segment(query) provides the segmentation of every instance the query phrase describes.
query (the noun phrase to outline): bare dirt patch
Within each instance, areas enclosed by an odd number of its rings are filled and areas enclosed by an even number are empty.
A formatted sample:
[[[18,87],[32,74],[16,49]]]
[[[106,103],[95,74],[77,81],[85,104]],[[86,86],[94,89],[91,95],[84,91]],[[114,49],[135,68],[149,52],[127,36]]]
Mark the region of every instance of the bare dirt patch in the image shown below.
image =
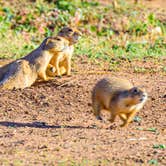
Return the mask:
[[[165,9],[166,7],[166,1],[164,0],[138,0],[138,3],[142,3],[146,5],[147,7],[154,8],[160,8]],[[100,3],[105,4],[109,4],[113,2],[113,0],[98,0]],[[128,2],[134,3],[136,1],[132,0],[128,0]]]
[[[132,69],[122,67],[121,71],[117,72],[111,72],[99,71],[99,67],[85,63],[79,63],[77,73],[74,69],[72,77],[64,77],[51,81],[43,83],[39,83],[29,88],[22,90],[4,91],[0,90],[0,114],[1,118],[0,125],[0,165],[7,165],[11,164],[18,165],[72,165],[80,163],[87,165],[131,165],[132,162],[135,165],[147,165],[148,162],[158,162],[158,165],[165,165],[165,149],[152,147],[155,145],[165,145],[166,126],[165,122],[166,112],[165,106],[166,98],[166,76],[162,73],[158,72],[154,73],[134,73]],[[121,121],[117,118],[115,123],[112,124],[108,121],[109,115],[104,113],[105,122],[100,122],[96,120],[92,113],[91,102],[91,91],[96,81],[105,76],[108,77],[114,76],[125,77],[132,81],[136,85],[145,87],[149,95],[148,101],[143,109],[136,115],[142,120],[139,122],[134,122],[126,128],[119,128]],[[87,74],[83,72],[85,69],[89,72]]]
[[[166,7],[166,1],[164,0],[144,0],[143,3],[147,6],[151,8],[158,8],[165,9]]]

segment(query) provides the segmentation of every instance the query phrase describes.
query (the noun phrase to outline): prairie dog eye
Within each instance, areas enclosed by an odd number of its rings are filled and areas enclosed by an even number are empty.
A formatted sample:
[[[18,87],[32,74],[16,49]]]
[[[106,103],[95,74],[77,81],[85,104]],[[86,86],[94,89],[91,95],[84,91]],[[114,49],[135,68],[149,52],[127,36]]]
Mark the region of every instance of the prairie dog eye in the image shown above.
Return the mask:
[[[135,87],[135,88],[132,89],[132,93],[134,94],[138,94],[139,93],[139,89]]]
[[[61,41],[61,39],[60,38],[56,38],[57,41]]]
[[[68,29],[69,33],[70,32],[74,31],[72,29]]]

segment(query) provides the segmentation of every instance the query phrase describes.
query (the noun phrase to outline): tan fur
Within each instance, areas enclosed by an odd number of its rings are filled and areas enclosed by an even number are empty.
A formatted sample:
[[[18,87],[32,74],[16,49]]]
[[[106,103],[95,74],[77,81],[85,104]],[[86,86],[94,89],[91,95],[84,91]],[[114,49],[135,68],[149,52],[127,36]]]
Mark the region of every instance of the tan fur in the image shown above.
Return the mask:
[[[147,93],[138,88],[133,86],[128,80],[119,78],[111,77],[113,78],[105,78],[98,81],[94,88],[92,92],[92,105],[94,113],[96,117],[96,118],[101,120],[100,113],[102,109],[108,110],[111,114],[110,122],[114,122],[115,119],[117,115],[118,115],[123,122],[124,123],[120,126],[127,126],[132,120],[135,115],[143,106],[144,105],[147,98]]]
[[[50,62],[50,63],[47,68],[47,75],[52,77],[56,76],[60,76],[65,74],[70,75],[71,75],[71,59],[73,52],[74,49],[73,46],[68,46],[63,52],[59,52],[59,53],[54,55]]]
[[[62,37],[58,36],[59,37],[51,37],[47,38],[43,41],[39,47],[26,56],[22,58],[19,60],[14,61],[0,68],[0,86],[4,89],[23,88],[31,86],[36,80],[38,78],[43,79],[41,80],[46,80],[50,79],[50,78],[46,76],[46,70],[49,63],[52,57],[65,49],[65,47],[69,45],[69,41]]]
[[[47,77],[46,70],[49,64],[52,57],[57,55],[61,52],[69,45],[69,41],[62,37],[58,36],[59,37],[50,37],[44,40],[42,44],[36,49],[26,56],[22,58],[28,61],[29,61],[30,65],[35,67],[37,73],[39,78],[46,81],[50,79],[51,78]]]
[[[51,60],[49,65],[48,66],[47,71],[47,75],[52,77],[56,76],[60,76],[64,74],[71,75],[71,59],[74,51],[74,47],[73,45],[77,42],[78,38],[78,37],[81,33],[76,29],[74,28],[64,27],[63,30],[62,28],[58,34],[58,36],[60,36],[64,38],[69,41],[69,46],[64,49],[63,52],[58,53],[60,54],[55,54]]]
[[[28,61],[24,60],[17,60],[13,62],[6,65],[1,68],[0,69],[0,87],[3,89],[7,89],[20,88],[22,89],[26,87],[30,87],[35,81],[37,78],[37,74],[34,69],[31,68]]]

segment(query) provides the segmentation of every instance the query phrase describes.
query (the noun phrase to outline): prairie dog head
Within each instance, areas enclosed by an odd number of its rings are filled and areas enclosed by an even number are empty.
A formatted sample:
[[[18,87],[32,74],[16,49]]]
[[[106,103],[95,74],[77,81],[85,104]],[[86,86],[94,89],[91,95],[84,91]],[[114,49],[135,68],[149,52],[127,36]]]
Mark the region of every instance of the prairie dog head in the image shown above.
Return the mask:
[[[135,107],[135,109],[139,109],[142,108],[147,99],[147,93],[139,88],[138,87],[134,87],[130,89],[122,92],[119,94],[117,102],[118,102],[118,104],[121,108],[128,109]]]
[[[75,44],[78,40],[78,39],[81,34],[81,32],[75,28],[65,27],[63,28],[58,32],[58,36],[61,36],[67,39],[70,43],[70,45]]]
[[[49,37],[46,39],[46,43],[45,44],[44,49],[47,50],[55,52],[60,52],[64,50],[69,44],[69,41],[62,37],[58,36],[54,37]]]

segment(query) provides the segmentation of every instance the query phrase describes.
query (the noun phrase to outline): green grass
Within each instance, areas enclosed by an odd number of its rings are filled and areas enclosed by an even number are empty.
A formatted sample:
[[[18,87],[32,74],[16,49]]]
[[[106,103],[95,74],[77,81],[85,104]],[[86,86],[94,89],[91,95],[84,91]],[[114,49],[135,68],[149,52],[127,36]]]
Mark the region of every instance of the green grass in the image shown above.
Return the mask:
[[[79,29],[84,32],[83,35],[79,41],[75,46],[75,57],[83,56],[87,56],[90,60],[95,61],[95,60],[106,61],[110,63],[118,64],[120,59],[127,59],[132,60],[136,59],[141,60],[148,57],[150,59],[166,56],[166,23],[153,12],[140,5],[136,5],[123,0],[118,0],[119,7],[115,10],[112,5],[113,4],[105,5],[100,4],[96,1],[67,0],[51,1],[37,0],[36,3],[23,0],[22,2],[16,0],[14,4],[11,5],[4,0],[0,4],[0,49],[0,58],[11,58],[16,59],[25,55],[38,46],[45,37],[57,34],[58,30],[64,26],[70,25],[76,17],[74,13],[78,12],[80,16]],[[163,33],[155,35],[151,33],[156,27],[160,28]],[[112,60],[114,58],[114,63]]]
[[[112,57],[117,58],[124,58],[124,57],[128,59],[142,59],[146,57],[154,58],[158,58],[164,56],[166,56],[166,44],[162,42],[162,39],[159,39],[155,41],[153,45],[152,45],[148,43],[144,44],[145,43],[141,43],[130,41],[126,41],[123,47],[122,43],[118,45],[118,39],[120,43],[121,42],[124,42],[119,40],[119,36],[114,38],[114,41],[108,40],[104,37],[99,37],[83,36],[82,38],[76,46],[76,54],[79,55],[87,55],[88,57],[89,58],[94,59],[98,58],[100,59],[109,60],[110,61]]]
[[[152,146],[154,147],[152,148],[157,149],[166,149],[166,145],[162,144],[156,144]]]
[[[158,165],[158,161],[155,159],[153,159],[149,161],[148,164],[151,165]]]
[[[20,34],[16,34],[11,31],[8,31],[6,37],[0,36],[0,40],[4,42],[0,42],[0,48],[4,48],[0,50],[0,58],[10,58],[17,59],[25,55],[38,46],[38,42],[37,44],[34,42],[26,41],[23,36],[19,33]]]

